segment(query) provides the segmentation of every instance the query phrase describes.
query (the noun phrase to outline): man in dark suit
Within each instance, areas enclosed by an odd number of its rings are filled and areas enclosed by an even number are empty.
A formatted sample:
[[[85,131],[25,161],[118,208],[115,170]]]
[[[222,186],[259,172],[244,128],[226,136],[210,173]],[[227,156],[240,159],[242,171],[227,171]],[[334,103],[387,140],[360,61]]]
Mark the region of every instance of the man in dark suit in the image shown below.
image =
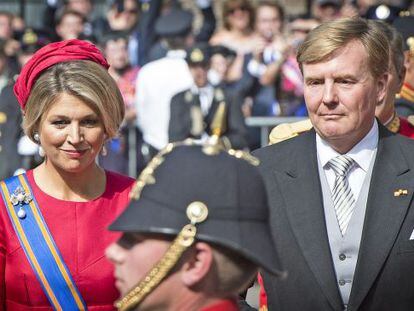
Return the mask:
[[[234,96],[230,96],[222,88],[211,85],[207,78],[208,71],[210,63],[211,50],[210,46],[203,44],[198,44],[188,50],[186,58],[194,83],[192,87],[177,94],[171,99],[169,124],[168,133],[170,142],[179,141],[188,138],[204,139],[213,134],[212,129],[213,122],[215,123],[219,122],[221,130],[221,138],[226,147],[230,148],[241,149],[247,147],[246,134],[246,130],[240,104]]]
[[[375,106],[384,99],[388,73],[389,44],[383,33],[369,21],[358,18],[347,18],[323,24],[312,31],[298,51],[298,60],[304,76],[304,95],[313,129],[299,136],[259,150],[254,153],[261,161],[261,169],[269,192],[270,214],[272,233],[282,264],[289,274],[286,282],[277,281],[264,271],[263,275],[265,289],[267,293],[269,310],[349,310],[412,310],[414,303],[414,270],[412,266],[414,258],[414,209],[411,209],[414,184],[414,142],[407,138],[391,133],[375,119]]]

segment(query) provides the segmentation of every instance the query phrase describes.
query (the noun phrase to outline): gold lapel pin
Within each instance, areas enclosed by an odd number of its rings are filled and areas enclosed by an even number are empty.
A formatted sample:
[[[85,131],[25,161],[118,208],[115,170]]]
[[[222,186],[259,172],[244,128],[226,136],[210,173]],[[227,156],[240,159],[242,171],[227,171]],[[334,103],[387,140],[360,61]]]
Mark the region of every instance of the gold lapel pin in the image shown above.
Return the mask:
[[[402,195],[408,195],[408,190],[406,189],[399,189],[395,191],[394,192],[394,196],[397,197],[401,196]]]

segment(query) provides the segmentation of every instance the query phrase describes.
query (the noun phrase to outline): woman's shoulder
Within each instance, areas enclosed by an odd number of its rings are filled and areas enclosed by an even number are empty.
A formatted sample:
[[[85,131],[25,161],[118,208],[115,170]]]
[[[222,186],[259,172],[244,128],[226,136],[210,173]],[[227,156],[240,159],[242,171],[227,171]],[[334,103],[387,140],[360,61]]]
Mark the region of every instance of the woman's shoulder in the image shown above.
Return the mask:
[[[106,188],[105,192],[100,199],[104,199],[105,203],[108,199],[116,205],[122,208],[122,209],[126,207],[129,201],[129,195],[134,183],[134,179],[124,175],[110,171],[106,171],[107,181]]]
[[[218,31],[211,39],[210,42],[211,45],[222,45],[227,47],[235,51],[243,54],[251,51],[256,44],[257,35],[253,32],[245,35],[246,36],[241,37],[227,30]]]
[[[114,191],[118,192],[122,192],[126,190],[128,191],[132,188],[133,184],[136,180],[132,178],[112,171],[105,171],[106,173],[108,186]]]
[[[214,34],[210,40],[210,44],[215,45],[225,44],[226,40],[231,39],[231,33],[226,29],[222,29],[220,30],[219,30]]]

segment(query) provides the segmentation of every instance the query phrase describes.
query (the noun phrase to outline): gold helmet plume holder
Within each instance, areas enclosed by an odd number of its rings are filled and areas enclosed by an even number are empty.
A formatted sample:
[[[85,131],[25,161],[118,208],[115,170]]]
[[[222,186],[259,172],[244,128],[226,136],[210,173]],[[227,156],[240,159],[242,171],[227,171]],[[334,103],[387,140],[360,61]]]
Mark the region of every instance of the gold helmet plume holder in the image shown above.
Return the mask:
[[[217,155],[220,151],[225,149],[221,143],[220,138],[226,129],[226,103],[223,101],[221,101],[214,115],[211,125],[211,130],[212,134],[207,143],[203,148],[203,152],[208,155]]]
[[[114,306],[121,311],[131,310],[136,307],[142,302],[144,298],[154,290],[163,280],[177,263],[185,251],[194,243],[197,230],[195,225],[202,222],[208,217],[208,207],[202,202],[198,201],[194,201],[187,206],[186,213],[191,223],[184,226],[172,243],[165,254],[142,280],[122,298],[115,302]]]

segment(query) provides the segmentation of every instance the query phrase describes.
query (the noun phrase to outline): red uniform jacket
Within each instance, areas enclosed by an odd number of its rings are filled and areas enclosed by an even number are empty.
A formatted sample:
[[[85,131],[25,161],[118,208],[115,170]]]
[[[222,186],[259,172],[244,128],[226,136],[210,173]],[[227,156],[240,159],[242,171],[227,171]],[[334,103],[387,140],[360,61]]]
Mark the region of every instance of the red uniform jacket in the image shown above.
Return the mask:
[[[398,133],[402,135],[410,138],[414,138],[414,125],[407,121],[407,119],[400,117],[400,127]]]
[[[199,311],[238,311],[239,309],[236,301],[228,299],[229,300],[223,300],[211,305],[204,308]]]

